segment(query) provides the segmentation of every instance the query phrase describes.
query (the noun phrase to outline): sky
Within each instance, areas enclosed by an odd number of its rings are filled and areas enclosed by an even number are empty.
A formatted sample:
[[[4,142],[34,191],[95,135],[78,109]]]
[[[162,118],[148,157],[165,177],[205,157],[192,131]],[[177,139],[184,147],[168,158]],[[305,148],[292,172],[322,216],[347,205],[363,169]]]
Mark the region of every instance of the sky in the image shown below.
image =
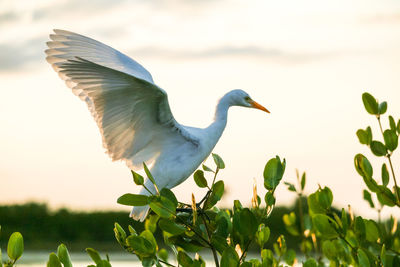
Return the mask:
[[[330,186],[334,195],[334,205],[345,208],[349,203],[356,212],[365,216],[376,217],[362,198],[363,180],[354,170],[353,159],[355,154],[364,153],[375,166],[376,179],[380,179],[379,170],[384,159],[373,157],[368,148],[359,144],[355,134],[356,130],[371,125],[376,138],[380,139],[376,119],[365,112],[361,99],[362,92],[368,91],[379,99],[388,101],[388,113],[400,118],[400,1],[391,0],[329,1],[307,0],[258,1],[220,0],[148,0],[144,1],[104,0],[97,1],[3,0],[0,4],[0,146],[0,204],[21,203],[31,200],[45,202],[54,208],[66,207],[78,210],[99,209],[130,209],[116,204],[116,199],[122,194],[140,190],[133,184],[129,169],[121,162],[112,162],[102,147],[100,133],[85,104],[72,94],[45,60],[46,41],[53,28],[65,29],[85,35],[107,44],[135,59],[151,72],[155,83],[168,93],[171,109],[177,121],[185,125],[205,127],[212,121],[218,99],[231,89],[243,89],[272,112],[268,115],[260,111],[234,107],[229,112],[228,125],[214,151],[224,159],[226,167],[218,177],[224,180],[227,191],[221,206],[229,206],[235,198],[249,205],[254,180],[263,194],[263,170],[267,160],[277,155],[287,160],[287,166],[283,181],[295,182],[295,168],[307,173],[306,193],[314,192],[319,186]],[[179,198],[189,202],[192,191],[199,200],[206,192],[196,188],[193,179],[189,179],[173,190]],[[282,183],[276,193],[278,205],[290,205],[295,197]],[[400,158],[396,153],[392,158],[397,172],[400,165]],[[400,213],[386,207],[382,214]],[[206,164],[213,166],[212,160],[208,159]]]

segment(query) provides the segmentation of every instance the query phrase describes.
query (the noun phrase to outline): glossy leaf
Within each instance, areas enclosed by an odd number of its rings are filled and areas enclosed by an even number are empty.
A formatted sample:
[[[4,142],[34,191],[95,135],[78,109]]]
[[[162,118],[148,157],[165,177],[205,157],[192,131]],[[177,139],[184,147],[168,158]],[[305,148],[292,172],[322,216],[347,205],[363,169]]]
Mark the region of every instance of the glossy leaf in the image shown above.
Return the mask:
[[[49,267],[62,267],[61,263],[59,259],[55,253],[53,251],[51,254],[50,252],[49,259],[46,266]]]
[[[144,180],[143,176],[142,176],[139,174],[132,170],[131,169],[131,173],[135,184],[138,185],[142,185],[144,184]]]
[[[268,192],[265,195],[265,201],[267,206],[273,206],[275,204],[276,200],[273,194],[274,193]]]
[[[156,214],[151,214],[149,217],[148,215],[145,221],[145,229],[148,230],[153,233],[156,231],[157,227],[157,223],[160,217]]]
[[[193,263],[193,261],[184,251],[180,250],[178,253],[177,258],[179,264],[183,267],[191,267]]]
[[[310,258],[308,259],[303,263],[303,267],[318,267],[318,265],[315,259],[314,258]]]
[[[148,204],[149,202],[149,197],[145,195],[135,194],[127,193],[118,198],[117,203],[124,205],[131,206],[144,206]]]
[[[215,173],[214,170],[213,170],[207,166],[203,164],[202,165],[202,169],[205,171],[211,172]]]
[[[382,164],[381,173],[382,178],[382,182],[383,186],[387,186],[389,182],[389,174],[386,164],[384,164],[386,163]]]
[[[385,145],[386,146],[388,150],[393,151],[397,148],[398,144],[398,136],[395,130],[385,130],[383,134],[384,137]]]
[[[363,155],[361,154],[357,154],[354,159],[354,161],[355,167],[357,171],[361,176],[365,176],[372,177],[373,173],[373,169],[370,163],[367,158]]]
[[[227,247],[222,254],[221,258],[221,262],[220,266],[223,267],[230,267],[237,266],[239,263],[239,258],[234,248],[230,247]]]
[[[128,245],[135,251],[135,253],[139,255],[144,257],[152,255],[155,249],[150,241],[143,237],[139,236],[129,236],[126,240]]]
[[[382,142],[374,140],[373,140],[370,145],[370,148],[373,154],[377,156],[385,156],[387,154],[387,150],[385,146]]]
[[[147,176],[154,186],[157,192],[159,193],[159,191],[156,183],[155,180],[150,171],[145,163],[146,162],[143,162],[143,166],[146,174]]]
[[[386,205],[391,207],[395,206],[396,202],[396,198],[394,194],[386,187],[382,186],[378,186],[380,190],[377,193],[377,197],[379,201],[382,205]]]
[[[150,198],[150,202],[149,206],[155,213],[161,217],[165,218],[169,218],[173,217],[176,213],[176,207],[174,203],[167,198],[163,196],[162,196],[157,197],[155,196]]]
[[[306,182],[306,174],[304,171],[301,178],[301,190],[304,190]]]
[[[63,244],[61,244],[58,246],[57,253],[58,258],[63,265],[65,267],[72,267],[72,262],[68,251],[65,245]]]
[[[375,242],[378,240],[379,236],[380,238],[379,233],[378,226],[375,221],[371,220],[365,220],[366,236],[367,241],[376,243]]]
[[[372,200],[371,194],[369,193],[370,192],[364,189],[363,192],[363,196],[364,200],[366,200],[369,204],[371,208],[374,208],[375,206]]]
[[[293,265],[296,258],[296,252],[292,249],[290,249],[285,252],[287,253],[285,253],[283,258],[286,263],[291,266]]]
[[[362,98],[362,100],[364,104],[364,106],[367,112],[373,115],[377,115],[379,114],[379,110],[378,103],[374,97],[368,93],[363,93]]]
[[[263,172],[264,180],[264,187],[269,190],[274,190],[278,185],[283,176],[284,171],[285,167],[285,159],[282,164],[279,157],[278,156],[275,158],[273,158],[268,161],[264,169],[264,174]]]
[[[367,131],[360,129],[358,130],[357,130],[356,134],[358,138],[360,143],[363,144],[364,144],[368,145],[369,143],[369,139]]]
[[[396,124],[394,118],[391,116],[388,117],[389,121],[389,125],[391,130],[396,131]]]
[[[317,194],[317,199],[320,206],[324,209],[329,209],[331,206],[333,199],[333,195],[331,191],[328,187],[324,187],[324,188],[318,191]]]
[[[176,223],[170,220],[166,219],[162,219],[159,221],[159,225],[162,230],[169,233],[173,235],[178,235],[183,234],[186,230],[186,228],[184,226],[176,224]]]
[[[387,110],[387,103],[388,102],[384,101],[383,102],[379,104],[378,109],[378,111],[380,115],[384,114]]]
[[[14,232],[10,237],[8,242],[7,251],[8,255],[11,260],[15,261],[19,259],[23,253],[24,249],[24,244],[22,235],[18,232]]]
[[[223,169],[225,168],[225,164],[221,157],[218,155],[214,153],[212,153],[212,156],[216,165],[218,169]]]
[[[323,253],[327,258],[334,261],[337,256],[336,248],[333,242],[329,240],[325,240],[322,244],[322,249]]]
[[[166,198],[171,201],[174,205],[176,208],[178,205],[178,201],[176,197],[173,192],[169,189],[168,188],[164,188],[160,191],[160,195]]]
[[[270,235],[270,231],[269,227],[264,225],[265,224],[260,224],[256,233],[256,241],[258,245],[259,245],[261,249],[265,246],[264,245],[268,240]]]
[[[213,207],[217,202],[221,199],[224,192],[224,184],[222,180],[220,180],[214,184],[212,188],[212,192],[206,204],[206,209]]]
[[[359,248],[357,251],[357,256],[359,265],[364,267],[368,267],[370,266],[370,262],[369,262],[367,254],[361,249]]]
[[[101,264],[101,260],[102,262],[100,255],[95,249],[91,248],[86,248],[86,251],[94,262],[98,265]]]
[[[329,220],[328,216],[327,216],[323,214],[317,214],[313,216],[312,219],[313,224],[318,231],[319,232],[321,233],[324,238],[331,239],[337,237],[338,235],[334,228],[331,224]]]
[[[283,183],[288,186],[288,190],[294,192],[296,192],[296,188],[295,187],[292,183],[286,182]]]
[[[207,180],[205,179],[204,172],[201,170],[197,170],[194,174],[194,180],[198,187],[203,188],[207,187]]]

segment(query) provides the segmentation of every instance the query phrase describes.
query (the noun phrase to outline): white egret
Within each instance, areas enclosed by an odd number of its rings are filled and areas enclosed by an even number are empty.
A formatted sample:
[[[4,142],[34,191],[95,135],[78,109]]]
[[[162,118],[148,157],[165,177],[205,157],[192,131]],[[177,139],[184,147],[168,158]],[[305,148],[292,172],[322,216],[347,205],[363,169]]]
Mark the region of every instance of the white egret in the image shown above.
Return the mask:
[[[251,99],[249,95],[242,90],[233,90],[224,95],[219,101],[216,108],[215,119],[208,127],[203,129],[185,126],[178,123],[174,118],[171,112],[166,92],[155,84],[150,73],[137,62],[109,46],[87,37],[72,32],[61,30],[54,30],[55,34],[50,35],[51,41],[47,42],[46,59],[76,95],[85,101],[101,132],[104,147],[113,161],[118,160],[124,160],[128,167],[134,170],[141,169],[143,162],[151,166],[151,171],[159,188],[173,188],[188,178],[211,152],[222,134],[226,126],[228,109],[232,106],[240,106],[254,108],[269,112],[266,108]],[[131,215],[134,219],[143,221],[147,214],[149,207],[133,207]],[[149,180],[144,183],[150,190],[155,189]],[[146,190],[142,189],[141,194],[149,194]]]

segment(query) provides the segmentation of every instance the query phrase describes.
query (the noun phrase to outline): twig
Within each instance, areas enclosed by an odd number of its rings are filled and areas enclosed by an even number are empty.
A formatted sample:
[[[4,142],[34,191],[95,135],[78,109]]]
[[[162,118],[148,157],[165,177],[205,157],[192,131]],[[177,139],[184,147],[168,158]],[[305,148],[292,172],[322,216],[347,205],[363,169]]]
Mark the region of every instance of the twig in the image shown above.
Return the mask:
[[[219,263],[217,253],[214,247],[211,244],[210,248],[212,251],[215,263],[215,266],[218,267],[219,267]],[[200,212],[200,217],[201,217],[205,226],[205,227],[210,244],[211,242],[211,238],[207,224],[203,214],[201,213]]]

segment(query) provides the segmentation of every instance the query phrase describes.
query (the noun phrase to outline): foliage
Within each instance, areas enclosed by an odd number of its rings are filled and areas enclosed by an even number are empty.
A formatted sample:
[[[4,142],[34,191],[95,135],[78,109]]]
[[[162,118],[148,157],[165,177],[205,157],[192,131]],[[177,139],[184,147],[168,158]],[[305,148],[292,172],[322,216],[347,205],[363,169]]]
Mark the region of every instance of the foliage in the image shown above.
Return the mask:
[[[232,209],[222,209],[215,207],[224,195],[224,182],[217,179],[219,172],[226,167],[220,155],[212,154],[216,167],[212,169],[204,165],[193,174],[195,182],[199,188],[208,188],[207,193],[198,204],[192,195],[192,203],[183,203],[178,201],[171,190],[164,188],[158,188],[148,168],[144,165],[147,178],[153,182],[157,192],[149,196],[126,194],[118,198],[118,203],[131,206],[150,205],[151,212],[146,219],[144,230],[129,224],[127,231],[116,222],[114,226],[115,237],[124,250],[137,256],[144,266],[176,266],[175,261],[180,266],[205,266],[205,262],[200,254],[207,250],[211,251],[214,258],[215,266],[228,267],[234,266],[245,267],[250,266],[255,267],[293,265],[301,262],[306,267],[323,266],[382,266],[386,267],[400,266],[400,237],[397,229],[398,223],[393,217],[385,223],[381,222],[380,213],[383,207],[400,207],[399,195],[400,189],[397,185],[391,156],[397,148],[400,131],[400,119],[396,124],[393,117],[389,116],[389,128],[384,130],[381,123],[381,118],[386,112],[388,106],[386,102],[379,103],[371,94],[364,93],[362,98],[366,111],[377,118],[382,137],[381,141],[373,138],[371,126],[358,130],[356,134],[361,144],[368,146],[374,156],[386,159],[390,169],[384,162],[380,170],[381,182],[373,178],[373,167],[365,155],[357,154],[354,159],[355,168],[367,187],[362,193],[371,208],[377,210],[379,217],[377,221],[354,215],[350,206],[346,209],[337,210],[332,207],[334,197],[331,188],[319,186],[316,191],[306,196],[304,192],[307,182],[306,173],[296,172],[296,182],[285,181],[288,190],[297,194],[297,210],[282,214],[282,221],[286,231],[286,237],[281,232],[275,240],[269,225],[269,216],[276,202],[275,191],[282,179],[285,170],[286,162],[277,156],[266,163],[263,174],[266,192],[263,198],[259,196],[255,185],[251,201],[252,207],[243,207],[239,200],[234,201]],[[16,233],[11,235],[8,248],[9,261],[4,266],[12,266],[21,255],[23,250],[22,234]],[[48,266],[72,266],[67,249],[64,245],[60,245],[56,253],[50,253]],[[96,250],[88,248],[87,252],[94,262],[94,266],[111,266],[108,255],[104,260]],[[144,187],[144,178],[132,171],[134,183]],[[296,237],[299,241],[296,247],[289,247],[286,241],[287,237]],[[257,257],[249,259],[248,252],[252,246],[259,252]],[[162,231],[162,240],[155,238],[156,231]],[[213,179],[206,178],[209,173]],[[266,247],[272,242],[272,247]]]

